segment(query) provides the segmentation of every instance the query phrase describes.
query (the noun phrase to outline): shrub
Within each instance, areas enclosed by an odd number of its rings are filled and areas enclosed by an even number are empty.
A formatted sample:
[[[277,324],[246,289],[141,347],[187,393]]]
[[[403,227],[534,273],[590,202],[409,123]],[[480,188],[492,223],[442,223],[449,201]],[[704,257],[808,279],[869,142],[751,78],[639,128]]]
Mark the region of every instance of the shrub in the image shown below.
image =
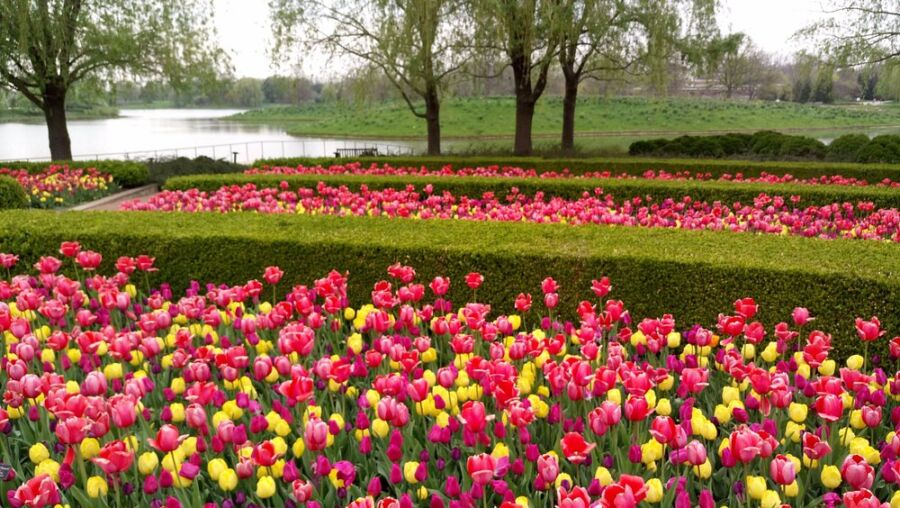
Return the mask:
[[[754,134],[750,148],[750,153],[759,156],[765,156],[773,158],[781,153],[781,148],[785,141],[786,136],[780,133],[772,131],[761,131]]]
[[[780,147],[778,154],[781,158],[802,159],[820,159],[824,157],[826,152],[826,146],[822,142],[815,139],[801,136],[791,136],[785,138]]]
[[[827,149],[826,160],[833,161],[856,161],[859,153],[862,148],[870,142],[869,137],[863,134],[847,134],[838,137],[829,144]]]
[[[69,161],[47,162],[9,162],[0,164],[4,167],[12,169],[24,169],[31,173],[39,173],[51,165],[66,165],[70,167],[83,169],[94,168],[102,172],[112,175],[115,183],[124,188],[135,187],[147,184],[149,180],[149,173],[147,164],[139,161],[113,160],[98,160],[94,161]]]
[[[166,182],[165,188],[171,190],[197,189],[210,192],[227,185],[255,184],[258,188],[276,187],[284,180],[293,189],[300,187],[314,188],[319,181],[334,186],[344,186],[357,191],[363,184],[371,189],[395,188],[400,190],[410,184],[421,191],[430,184],[435,195],[447,190],[457,196],[480,197],[489,191],[502,199],[514,187],[521,193],[529,195],[541,192],[548,196],[576,199],[599,188],[621,200],[635,197],[652,198],[656,201],[667,199],[680,199],[686,195],[697,201],[721,201],[731,204],[735,202],[751,203],[761,193],[787,198],[793,195],[801,195],[801,205],[827,205],[832,203],[870,201],[880,208],[900,207],[900,192],[889,188],[822,185],[717,182],[711,181],[645,180],[637,179],[559,179],[472,177],[345,175],[254,175],[237,174],[233,175],[202,175],[173,178]]]
[[[868,163],[876,162],[887,163],[893,163],[900,162],[900,136],[882,135],[874,138],[867,144],[861,148],[857,156],[857,162]]]
[[[6,176],[5,176],[0,176],[0,210],[5,209],[20,209],[29,207],[30,201],[22,186],[14,179]]]
[[[245,169],[244,165],[235,164],[226,160],[220,159],[213,159],[205,156],[201,156],[194,159],[183,157],[152,162],[149,167],[150,171],[150,177],[153,182],[162,183],[172,177],[184,175],[207,174],[240,173]]]
[[[502,166],[534,169],[539,172],[560,171],[567,169],[574,174],[599,171],[640,175],[649,170],[674,172],[709,173],[714,179],[726,174],[734,175],[739,173],[748,177],[755,177],[765,173],[777,175],[789,174],[802,179],[819,177],[825,175],[838,175],[860,179],[874,184],[885,179],[900,180],[900,166],[883,164],[864,165],[853,163],[801,162],[772,162],[690,159],[618,158],[545,159],[536,157],[407,156],[403,157],[367,157],[352,159],[316,158],[305,157],[262,159],[254,162],[254,167],[283,166],[344,164],[357,161],[366,164],[390,164],[394,166],[425,167],[431,170],[438,170],[447,165],[455,167]]]
[[[365,301],[375,281],[386,279],[385,267],[397,261],[416,267],[423,281],[441,273],[453,281],[448,298],[459,303],[472,296],[462,280],[469,271],[483,272],[486,281],[478,292],[478,301],[491,304],[495,313],[509,312],[519,291],[538,293],[543,277],[553,276],[562,285],[560,309],[574,310],[579,301],[591,297],[591,279],[609,275],[615,288],[612,297],[628,302],[636,317],[654,317],[670,311],[680,323],[715,324],[717,314],[739,298],[754,295],[761,308],[759,319],[767,324],[789,319],[794,306],[808,307],[816,318],[815,327],[833,333],[838,358],[858,352],[859,342],[854,331],[853,316],[880,316],[887,331],[900,329],[900,276],[897,264],[900,245],[876,242],[823,241],[814,239],[652,229],[455,221],[403,221],[369,218],[306,216],[264,216],[252,214],[177,214],[80,212],[63,214],[39,211],[9,211],[0,213],[0,251],[20,254],[26,266],[42,255],[57,250],[61,241],[74,239],[104,255],[104,269],[110,269],[118,256],[144,252],[157,258],[153,283],[168,281],[183,288],[191,280],[237,283],[260,277],[267,265],[278,265],[290,276],[278,288],[314,279],[333,269],[348,270],[352,279],[350,301]]]

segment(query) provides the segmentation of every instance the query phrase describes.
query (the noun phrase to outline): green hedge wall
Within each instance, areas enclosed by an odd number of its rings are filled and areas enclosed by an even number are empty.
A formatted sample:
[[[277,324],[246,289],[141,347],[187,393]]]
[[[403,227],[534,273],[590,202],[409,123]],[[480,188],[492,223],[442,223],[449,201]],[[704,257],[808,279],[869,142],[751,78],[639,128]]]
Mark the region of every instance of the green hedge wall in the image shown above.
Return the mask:
[[[422,282],[442,273],[452,279],[450,298],[459,305],[473,296],[462,280],[469,271],[481,271],[486,279],[477,300],[492,304],[495,313],[510,311],[518,292],[531,292],[539,301],[541,279],[549,275],[561,282],[561,310],[572,318],[578,301],[592,298],[590,280],[606,274],[614,284],[613,298],[624,300],[636,319],[673,313],[681,329],[695,322],[714,327],[718,313],[733,313],[732,302],[744,296],[754,296],[762,307],[758,318],[769,326],[788,318],[794,306],[807,306],[815,317],[814,326],[833,334],[838,357],[862,351],[854,331],[854,317],[877,315],[892,336],[900,331],[900,245],[876,242],[829,241],[789,237],[653,229],[443,221],[405,221],[385,219],[294,216],[264,216],[253,214],[181,214],[138,212],[86,212],[0,211],[0,251],[18,253],[27,267],[41,255],[54,254],[62,240],[76,240],[104,255],[104,269],[110,269],[117,256],[144,253],[156,256],[160,273],[153,275],[153,282],[169,281],[182,290],[190,280],[237,283],[261,276],[266,265],[278,265],[287,272],[281,287],[310,282],[333,269],[350,271],[350,297],[355,306],[369,301],[372,283],[387,277],[386,267],[396,261],[415,266]],[[886,338],[878,350],[886,352]]]
[[[112,175],[115,182],[120,186],[125,188],[136,187],[147,184],[150,178],[148,166],[144,162],[120,160],[98,160],[94,161],[69,161],[47,162],[8,162],[0,163],[0,167],[15,169],[25,169],[30,173],[37,173],[51,165],[67,165],[72,168],[93,168]]]
[[[24,189],[15,179],[5,176],[0,176],[0,209],[13,209],[28,208],[30,203],[29,199]]]
[[[513,187],[530,196],[540,191],[551,197],[577,198],[598,188],[619,199],[652,196],[656,202],[669,198],[678,200],[687,195],[698,201],[752,204],[754,199],[762,193],[787,198],[793,195],[801,196],[800,206],[850,202],[870,201],[882,208],[900,208],[900,191],[891,188],[818,185],[744,183],[706,181],[673,181],[659,180],[508,178],[427,176],[321,175],[258,175],[231,174],[227,175],[202,175],[172,178],[167,181],[164,187],[171,190],[185,190],[195,188],[208,192],[215,191],[226,185],[254,184],[258,187],[276,187],[284,180],[294,189],[302,187],[314,188],[319,181],[334,186],[343,185],[357,191],[363,184],[372,189],[392,188],[401,189],[411,184],[420,191],[427,185],[432,185],[435,193],[448,191],[458,196],[480,197],[484,192],[492,192],[499,197],[505,196]]]
[[[825,175],[839,175],[858,178],[873,183],[889,178],[895,181],[900,179],[900,165],[815,162],[764,162],[733,160],[671,159],[640,158],[636,157],[613,158],[549,159],[533,157],[470,157],[466,156],[412,157],[344,158],[286,158],[262,159],[254,162],[254,167],[271,166],[281,166],[345,164],[356,160],[365,164],[378,163],[389,163],[395,166],[425,167],[435,170],[449,164],[455,167],[500,166],[516,166],[541,171],[559,171],[566,168],[577,174],[587,172],[608,170],[617,173],[641,174],[648,170],[683,171],[710,173],[716,177],[726,173],[732,174],[741,173],[747,176],[757,176],[764,172],[777,175],[790,174],[799,178],[810,178]]]

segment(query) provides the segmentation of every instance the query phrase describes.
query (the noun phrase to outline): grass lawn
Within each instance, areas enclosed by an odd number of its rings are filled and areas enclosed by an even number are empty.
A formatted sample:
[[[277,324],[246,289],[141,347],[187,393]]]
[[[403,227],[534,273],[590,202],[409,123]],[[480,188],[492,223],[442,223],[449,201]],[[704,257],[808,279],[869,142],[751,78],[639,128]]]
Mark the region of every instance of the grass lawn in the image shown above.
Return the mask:
[[[900,108],[891,106],[823,105],[695,99],[595,98],[582,98],[577,111],[576,132],[580,141],[595,146],[599,144],[622,144],[641,137],[674,135],[692,132],[747,131],[774,129],[835,134],[877,126],[900,126]],[[237,121],[278,125],[295,135],[331,135],[363,137],[418,139],[424,137],[425,123],[411,114],[403,102],[352,105],[319,104],[297,107],[271,107],[251,111],[232,117]],[[442,134],[447,141],[506,141],[514,132],[514,99],[510,97],[493,98],[455,98],[446,100],[442,107]],[[535,115],[534,130],[536,145],[542,140],[555,142],[561,132],[562,98],[546,97],[539,101]],[[603,138],[621,138],[614,142]]]
[[[44,114],[39,110],[35,108],[13,108],[11,109],[0,109],[0,123],[6,122],[29,123],[45,123]],[[111,107],[98,107],[87,109],[72,109],[68,110],[66,115],[68,120],[83,120],[113,118],[118,116],[118,109]]]

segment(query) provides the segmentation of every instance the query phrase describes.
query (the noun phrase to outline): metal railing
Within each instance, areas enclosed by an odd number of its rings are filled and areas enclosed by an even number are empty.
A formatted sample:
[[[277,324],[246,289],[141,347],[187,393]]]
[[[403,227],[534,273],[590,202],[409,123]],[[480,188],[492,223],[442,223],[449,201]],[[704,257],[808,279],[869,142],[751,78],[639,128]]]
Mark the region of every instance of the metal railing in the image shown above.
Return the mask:
[[[281,157],[332,157],[338,149],[352,149],[356,150],[375,149],[379,155],[413,155],[417,152],[414,146],[356,140],[329,139],[299,140],[270,140],[159,149],[101,153],[86,153],[73,156],[73,160],[130,159],[140,160],[206,156],[215,159],[224,159],[247,164],[259,159]],[[22,158],[2,159],[0,162],[33,162],[50,161],[51,157],[30,157]]]

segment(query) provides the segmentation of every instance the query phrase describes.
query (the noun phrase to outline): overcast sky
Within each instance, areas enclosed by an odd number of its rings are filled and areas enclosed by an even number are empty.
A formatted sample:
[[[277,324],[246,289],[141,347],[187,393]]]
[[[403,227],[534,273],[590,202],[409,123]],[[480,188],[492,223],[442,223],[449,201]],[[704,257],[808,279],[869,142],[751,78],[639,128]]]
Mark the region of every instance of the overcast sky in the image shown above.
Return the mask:
[[[722,12],[720,16],[720,24],[724,32],[743,32],[749,34],[756,43],[766,51],[786,56],[799,49],[798,44],[789,40],[797,30],[820,18],[822,14],[822,0],[722,0]],[[236,76],[264,77],[274,73],[267,51],[270,46],[267,0],[214,0],[216,22],[221,44],[230,53]],[[303,68],[307,74],[318,74],[324,71],[325,55],[310,54],[305,56]],[[290,68],[280,70],[285,72]]]

